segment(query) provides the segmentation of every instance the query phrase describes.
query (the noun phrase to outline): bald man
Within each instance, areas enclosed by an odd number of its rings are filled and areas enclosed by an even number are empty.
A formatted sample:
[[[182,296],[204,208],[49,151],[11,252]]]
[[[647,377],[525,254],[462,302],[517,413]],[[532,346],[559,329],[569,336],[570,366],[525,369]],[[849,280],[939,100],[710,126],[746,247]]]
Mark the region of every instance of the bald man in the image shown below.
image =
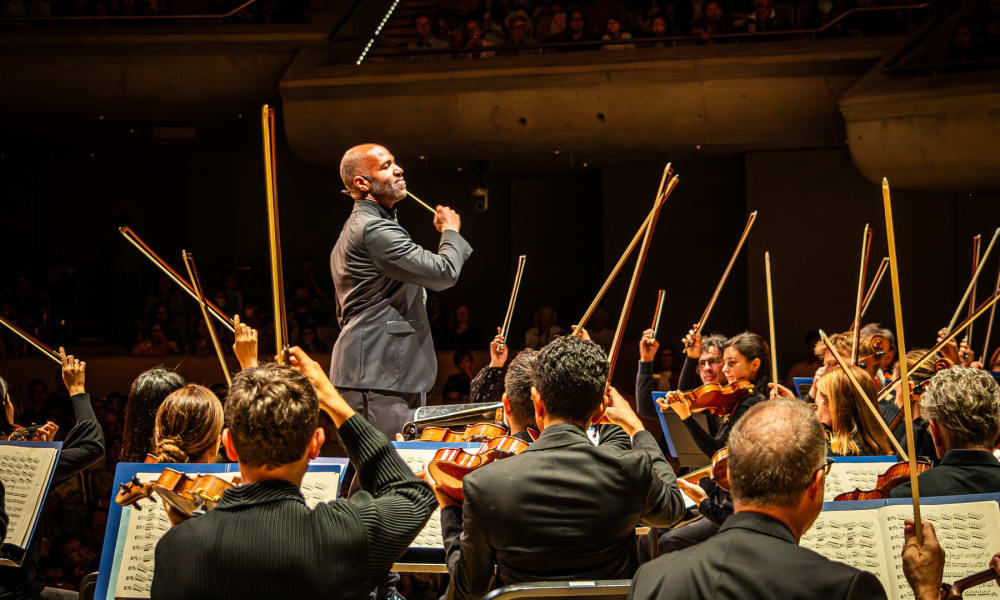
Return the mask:
[[[350,148],[341,159],[340,173],[347,193],[354,199],[354,206],[331,253],[331,270],[335,287],[337,316],[341,331],[332,353],[330,378],[348,403],[390,439],[424,402],[425,395],[435,382],[437,366],[425,304],[425,288],[440,292],[453,286],[473,249],[459,233],[461,222],[458,214],[446,206],[437,206],[432,225],[441,233],[436,254],[417,245],[398,222],[394,205],[407,197],[403,171],[386,148],[372,143]]]

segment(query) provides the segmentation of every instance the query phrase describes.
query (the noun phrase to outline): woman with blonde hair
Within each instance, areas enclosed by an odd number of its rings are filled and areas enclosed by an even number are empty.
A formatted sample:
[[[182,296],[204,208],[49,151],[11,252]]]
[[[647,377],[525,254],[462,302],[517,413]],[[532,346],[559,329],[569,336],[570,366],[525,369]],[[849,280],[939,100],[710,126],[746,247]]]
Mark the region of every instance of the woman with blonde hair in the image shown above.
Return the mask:
[[[222,404],[211,390],[196,384],[188,384],[167,396],[157,411],[155,420],[153,449],[151,456],[159,463],[213,463],[217,457],[224,417]]]
[[[843,369],[838,368],[823,375],[817,384],[817,418],[829,430],[829,455],[836,456],[881,455],[894,455],[893,447],[887,435],[879,424],[871,408],[864,405],[868,402],[858,392]],[[853,365],[852,372],[869,399],[877,397],[877,389],[874,380],[865,369]]]

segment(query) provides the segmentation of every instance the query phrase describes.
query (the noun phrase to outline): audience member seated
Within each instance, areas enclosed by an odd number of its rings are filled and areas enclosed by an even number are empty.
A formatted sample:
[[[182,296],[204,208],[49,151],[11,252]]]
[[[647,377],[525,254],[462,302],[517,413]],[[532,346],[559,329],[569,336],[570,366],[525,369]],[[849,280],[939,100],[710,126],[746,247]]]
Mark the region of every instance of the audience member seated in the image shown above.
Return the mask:
[[[619,42],[632,39],[631,33],[627,31],[623,31],[620,18],[613,16],[609,16],[605,21],[604,33],[602,37],[602,41]],[[602,45],[602,49],[607,50],[623,50],[634,49],[634,44],[613,43]]]
[[[136,355],[157,355],[176,354],[180,352],[177,342],[168,339],[162,324],[155,323],[149,328],[147,338],[139,341],[132,349],[132,353]]]
[[[560,326],[556,324],[557,316],[555,310],[549,306],[543,306],[536,311],[533,318],[534,322],[534,326],[528,329],[525,333],[525,347],[538,350],[559,336],[563,334],[564,330]]]
[[[292,588],[299,598],[363,598],[386,578],[392,565],[420,531],[434,510],[434,496],[426,484],[417,479],[384,437],[351,409],[328,380],[325,370],[297,346],[290,349],[292,366],[267,364],[236,374],[226,402],[223,442],[230,459],[239,462],[242,484],[226,491],[215,509],[171,528],[157,544],[151,595],[164,600],[210,597],[225,600],[286,597]],[[357,471],[362,489],[350,498],[323,503],[312,509],[306,506],[299,488],[310,461],[317,457],[326,437],[317,422],[320,408],[331,417]]]
[[[920,400],[921,412],[929,422],[929,429],[940,464],[918,476],[918,486],[920,497],[1000,492],[1000,464],[992,453],[1000,432],[1000,390],[993,376],[981,370],[956,366],[934,374]],[[908,482],[890,490],[890,497],[909,497],[912,493]]]
[[[466,41],[463,48],[475,50],[494,47],[502,44],[502,40],[494,33],[484,30],[482,18],[474,17],[465,21],[464,25],[465,27]],[[465,58],[491,58],[495,56],[495,52],[466,52]]]
[[[196,322],[194,335],[190,337],[190,341],[186,351],[187,354],[200,355],[214,355],[215,351],[209,331],[204,319],[199,317]]]
[[[531,27],[526,17],[518,15],[507,20],[507,42],[506,46],[518,49],[515,53],[521,55],[534,54],[538,52],[525,48],[535,45],[536,41],[531,34]],[[499,52],[502,55],[512,54],[511,50]]]
[[[125,411],[124,436],[120,461],[125,462],[142,463],[152,450],[156,413],[167,396],[185,385],[184,379],[176,372],[160,367],[155,367],[140,374],[131,384]]]
[[[68,391],[75,418],[75,424],[63,440],[63,446],[52,479],[52,488],[74,476],[104,457],[104,435],[93,411],[89,394],[85,391],[86,363],[78,360],[72,355],[66,355],[63,348],[59,348],[62,365],[62,379]],[[42,555],[44,528],[43,518],[39,520],[20,567],[0,567],[0,598],[32,599],[39,598],[45,585],[39,562]]]
[[[643,430],[641,422],[618,392],[607,386],[608,359],[596,344],[571,335],[554,340],[537,355],[533,369],[531,395],[536,423],[543,432],[530,448],[518,455],[486,465],[464,477],[465,504],[460,506],[438,491],[448,571],[452,578],[450,593],[458,600],[482,597],[490,588],[526,581],[627,578],[634,570],[635,525],[670,526],[684,514],[684,504],[672,472],[651,434]],[[599,447],[591,444],[585,429],[595,422],[609,422],[621,427],[603,427]],[[565,507],[564,499],[575,498],[572,508]],[[499,566],[494,579],[494,559]]]
[[[578,43],[592,41],[594,38],[589,31],[587,19],[585,14],[582,10],[576,9],[572,9],[567,12],[567,27],[562,33],[549,41],[567,43],[575,42]],[[578,48],[561,48],[560,51],[567,51],[593,49],[591,45]]]
[[[827,458],[823,430],[807,405],[795,399],[776,399],[753,406],[734,427],[729,438],[729,474],[735,511],[715,536],[696,546],[655,559],[641,567],[634,580],[630,599],[641,600],[680,598],[691,599],[804,598],[872,599],[887,597],[875,575],[826,558],[797,544],[819,515],[823,506],[825,479],[833,460]],[[939,578],[944,556],[940,553],[937,560],[917,567],[913,552],[927,548],[913,548],[912,530],[903,556],[908,581]],[[921,598],[937,598],[940,592],[932,586],[933,594],[924,595],[927,590],[914,586]],[[925,546],[936,542],[932,532],[925,536]]]
[[[457,350],[453,357],[454,364],[458,368],[459,372],[448,377],[442,392],[446,404],[455,404],[468,402],[471,391],[471,384],[473,375],[472,368],[473,359],[470,353],[464,350]]]
[[[737,25],[743,32],[752,33],[781,30],[790,28],[787,20],[779,16],[772,6],[772,0],[753,0],[754,11],[742,19]]]
[[[567,28],[567,16],[566,7],[564,3],[558,0],[554,0],[536,6],[533,15],[533,19],[535,26],[535,37],[542,42],[551,41],[562,33]]]
[[[504,381],[503,368],[508,355],[508,348],[501,333],[501,328],[497,327],[497,334],[490,345],[490,363],[476,374],[470,384],[469,401],[473,403],[493,403],[501,401],[505,386]]]
[[[704,7],[704,13],[702,17],[693,21],[691,27],[691,33],[700,37],[701,41],[706,42],[715,42],[714,36],[732,33],[733,29],[732,20],[725,13],[720,0],[710,0]]]
[[[964,63],[979,60],[983,57],[980,47],[980,41],[975,38],[973,28],[966,24],[960,24],[954,29],[946,59],[948,63]]]
[[[680,35],[680,31],[677,29],[676,22],[672,20],[668,20],[667,16],[659,14],[651,18],[649,31],[642,37],[649,38],[659,38]],[[671,44],[662,40],[657,42],[642,44],[643,47],[665,47]],[[671,10],[670,15],[674,14]],[[668,7],[672,8],[672,4]]]
[[[438,38],[434,35],[433,26],[433,22],[429,14],[423,13],[418,13],[413,19],[413,23],[416,31],[417,39],[409,43],[407,48],[412,51],[442,50],[450,48],[448,42]],[[416,57],[421,60],[425,60],[435,58],[440,58],[446,55],[431,55],[424,57]]]
[[[449,334],[455,350],[477,350],[486,347],[485,337],[482,331],[472,323],[471,318],[470,311],[467,305],[460,305],[455,312],[449,328]]]

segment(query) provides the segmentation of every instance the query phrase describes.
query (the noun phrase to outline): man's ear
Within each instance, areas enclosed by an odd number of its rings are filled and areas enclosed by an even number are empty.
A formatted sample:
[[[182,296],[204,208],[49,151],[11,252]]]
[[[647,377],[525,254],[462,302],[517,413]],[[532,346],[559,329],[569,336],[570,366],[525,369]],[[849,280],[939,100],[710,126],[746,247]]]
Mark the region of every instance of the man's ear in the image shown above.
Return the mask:
[[[509,426],[511,423],[511,409],[509,397],[505,391],[502,396],[502,400],[505,420]]]
[[[943,430],[940,428],[934,420],[929,420],[929,426],[928,426],[938,458],[942,458],[945,452],[944,451],[946,447],[946,442]]]
[[[325,443],[325,430],[321,427],[317,427],[313,435],[307,448],[307,452],[309,460],[312,460],[318,457],[322,448]]]
[[[816,501],[817,499],[822,502],[825,486],[825,469],[820,468],[814,474],[809,486],[806,491],[806,497],[811,501]]]
[[[532,385],[531,390],[531,396],[537,425],[541,428],[543,424],[546,413],[546,409],[540,394],[536,388]]]
[[[230,461],[235,462],[239,462],[239,458],[229,427],[222,430],[222,441],[226,451],[226,453]]]
[[[364,195],[368,194],[371,188],[369,181],[360,175],[355,175],[352,180],[354,187],[358,190]]]

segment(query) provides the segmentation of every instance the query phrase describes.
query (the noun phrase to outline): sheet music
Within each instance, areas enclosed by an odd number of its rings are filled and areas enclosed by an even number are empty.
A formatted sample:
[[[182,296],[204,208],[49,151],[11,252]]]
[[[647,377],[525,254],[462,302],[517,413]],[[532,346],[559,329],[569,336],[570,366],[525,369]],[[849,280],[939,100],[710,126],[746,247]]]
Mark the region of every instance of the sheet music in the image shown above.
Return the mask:
[[[885,541],[883,537],[884,533],[876,510],[857,510],[855,511],[829,511],[821,513],[815,523],[801,538],[800,545],[817,552],[826,557],[875,574],[886,589],[890,588],[890,573],[884,558]]]
[[[949,583],[987,568],[990,558],[1000,550],[1000,508],[995,500],[941,505],[921,505],[921,518],[933,523],[937,537],[946,554],[943,581]],[[912,519],[913,509],[911,505],[895,505],[879,509],[883,524],[883,534],[887,540],[886,552],[888,558],[892,589],[885,587],[892,598],[913,599],[913,594],[904,577],[900,557],[904,540],[903,531],[904,519]],[[963,594],[963,598],[981,598],[1000,599],[1000,587],[992,583],[971,588]]]
[[[426,548],[443,549],[443,542],[440,524],[440,508],[436,508],[434,512],[423,529],[409,546],[413,548]],[[420,449],[397,448],[397,452],[416,475],[423,472],[427,463],[432,460],[438,448]]]
[[[114,593],[114,599],[145,599],[150,598],[156,544],[171,526],[169,518],[161,500],[155,496],[138,502],[142,509],[137,511],[134,507],[126,507],[122,509],[121,524],[126,530]],[[321,502],[337,500],[340,473],[331,470],[305,473],[301,488],[307,506],[311,509]],[[137,473],[140,482],[154,481],[159,477],[159,473]],[[229,481],[239,475],[239,471],[211,474]]]
[[[830,473],[825,478],[824,502],[831,502],[836,495],[857,489],[870,490],[876,488],[877,478],[896,462],[895,461],[875,462],[838,462],[833,463]]]
[[[41,500],[58,452],[56,448],[12,445],[5,444],[0,447],[0,477],[5,489],[5,507],[9,520],[6,542],[22,548],[29,543],[28,537],[40,509]]]

